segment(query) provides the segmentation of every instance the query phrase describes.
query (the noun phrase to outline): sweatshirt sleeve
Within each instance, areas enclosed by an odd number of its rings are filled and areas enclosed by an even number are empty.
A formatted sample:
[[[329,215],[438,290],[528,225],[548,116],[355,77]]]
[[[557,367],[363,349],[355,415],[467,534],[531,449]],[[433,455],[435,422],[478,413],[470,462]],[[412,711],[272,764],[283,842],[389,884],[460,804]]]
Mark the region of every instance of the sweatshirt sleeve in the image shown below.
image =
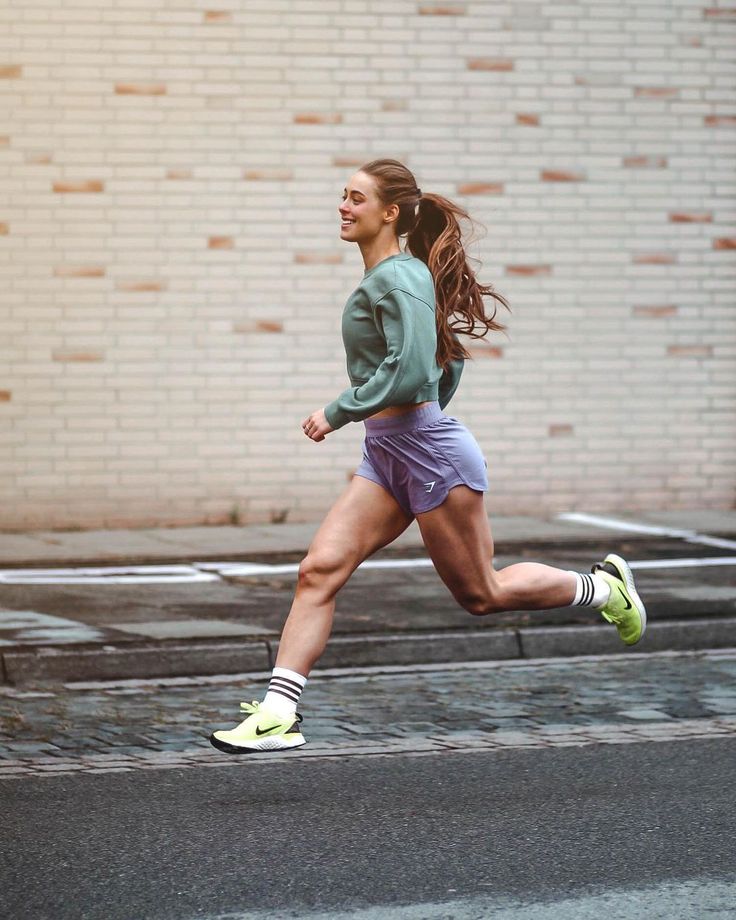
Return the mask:
[[[451,360],[447,367],[443,372],[438,387],[438,399],[441,410],[449,403],[458,387],[464,367],[464,358],[457,358]]]
[[[325,417],[332,428],[337,429],[351,421],[360,421],[391,405],[410,402],[412,398],[430,379],[435,362],[436,337],[434,312],[425,302],[398,288],[394,288],[381,297],[373,306],[375,323],[386,341],[386,356],[369,380],[357,387],[349,387],[325,407]]]

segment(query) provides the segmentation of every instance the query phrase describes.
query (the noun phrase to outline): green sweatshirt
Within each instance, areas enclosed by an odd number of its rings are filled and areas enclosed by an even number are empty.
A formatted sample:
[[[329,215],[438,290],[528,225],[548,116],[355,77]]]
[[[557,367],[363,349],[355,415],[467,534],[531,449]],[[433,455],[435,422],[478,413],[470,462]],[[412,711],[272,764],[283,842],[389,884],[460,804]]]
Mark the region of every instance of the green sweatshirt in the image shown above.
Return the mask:
[[[352,421],[360,421],[390,406],[437,400],[443,410],[458,387],[464,364],[463,359],[454,359],[444,373],[436,360],[435,290],[431,272],[423,260],[403,252],[387,257],[366,271],[360,284],[347,300],[342,317],[342,336],[346,352],[347,370],[351,385],[324,408],[326,420],[334,430]]]

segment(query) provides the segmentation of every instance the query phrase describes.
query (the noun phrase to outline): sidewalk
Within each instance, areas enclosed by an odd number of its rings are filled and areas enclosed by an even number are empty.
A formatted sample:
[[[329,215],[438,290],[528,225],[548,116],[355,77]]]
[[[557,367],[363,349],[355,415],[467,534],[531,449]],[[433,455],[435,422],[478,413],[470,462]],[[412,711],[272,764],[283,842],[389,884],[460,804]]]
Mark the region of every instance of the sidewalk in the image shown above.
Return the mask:
[[[140,564],[228,558],[256,559],[275,555],[305,552],[320,522],[301,524],[260,524],[241,526],[162,528],[137,530],[39,531],[24,533],[0,533],[0,566],[69,566],[132,563]],[[566,520],[528,517],[490,516],[490,523],[497,548],[503,544],[535,544],[595,541],[637,537],[637,531],[626,528],[606,527]],[[692,531],[713,536],[736,537],[736,509],[731,511],[710,510],[698,511],[668,511],[601,514],[601,518],[666,529]],[[391,547],[423,547],[418,527],[415,521]]]
[[[13,684],[43,681],[148,678],[270,670],[274,661],[283,613],[284,590],[293,591],[295,568],[320,524],[316,523],[232,527],[194,527],[133,530],[0,533],[0,681]],[[319,667],[349,667],[639,651],[643,652],[736,646],[736,567],[721,563],[697,569],[662,567],[657,570],[657,583],[687,578],[687,590],[668,592],[666,605],[657,601],[657,592],[646,594],[650,623],[645,641],[634,649],[625,648],[610,627],[596,625],[590,608],[574,608],[579,615],[571,620],[519,617],[503,622],[458,616],[455,608],[418,622],[415,609],[391,609],[391,616],[383,616],[378,596],[375,617],[368,626],[333,635]],[[639,559],[736,557],[736,510],[601,514],[598,521],[520,517],[491,517],[496,556],[523,556],[562,565],[565,560],[612,550]],[[181,603],[158,605],[153,619],[125,622],[102,614],[116,590],[110,567],[118,568],[117,579],[152,595],[163,578],[193,584],[177,591],[217,591],[225,580],[241,602],[236,613],[216,620],[210,611],[202,620],[181,613]],[[90,576],[76,580],[91,607],[80,614],[69,608],[70,574],[54,576],[56,587],[41,588],[37,573],[22,570],[105,567],[94,588]],[[427,559],[416,521],[403,535],[371,560]],[[278,594],[279,610],[269,601],[248,604],[252,597],[264,597],[264,578]],[[287,570],[231,568],[234,563],[288,564]],[[135,566],[160,566],[158,581],[148,572],[130,572]],[[694,571],[698,571],[697,595],[692,592]]]

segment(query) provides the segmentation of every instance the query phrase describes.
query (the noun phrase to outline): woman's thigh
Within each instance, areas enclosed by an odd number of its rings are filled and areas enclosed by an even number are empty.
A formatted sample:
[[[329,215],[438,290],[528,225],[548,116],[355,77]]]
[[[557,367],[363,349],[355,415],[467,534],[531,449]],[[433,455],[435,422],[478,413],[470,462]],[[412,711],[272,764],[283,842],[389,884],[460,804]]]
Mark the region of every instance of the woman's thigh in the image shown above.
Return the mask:
[[[423,540],[436,570],[453,595],[463,606],[476,600],[492,596],[495,584],[495,574],[492,564],[494,549],[493,539],[482,493],[463,485],[459,485],[450,490],[444,502],[432,510],[417,515],[417,521]]]
[[[339,569],[346,578],[365,559],[382,547],[391,543],[410,525],[414,517],[403,510],[394,497],[380,485],[362,476],[354,476],[349,484],[330,509],[311,541],[307,556],[309,566],[331,571]]]

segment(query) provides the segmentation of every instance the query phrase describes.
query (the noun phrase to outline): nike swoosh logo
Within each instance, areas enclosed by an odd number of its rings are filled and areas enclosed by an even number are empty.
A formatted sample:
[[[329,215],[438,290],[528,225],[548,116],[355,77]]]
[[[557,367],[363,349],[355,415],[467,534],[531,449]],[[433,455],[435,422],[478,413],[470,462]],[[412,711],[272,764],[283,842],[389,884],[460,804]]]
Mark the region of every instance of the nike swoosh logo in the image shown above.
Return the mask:
[[[268,728],[261,730],[258,725],[255,730],[258,736],[265,734],[274,730],[280,727],[280,724],[277,724]]]
[[[624,599],[626,603],[626,608],[627,610],[632,608],[632,605],[619,585],[618,589]]]

